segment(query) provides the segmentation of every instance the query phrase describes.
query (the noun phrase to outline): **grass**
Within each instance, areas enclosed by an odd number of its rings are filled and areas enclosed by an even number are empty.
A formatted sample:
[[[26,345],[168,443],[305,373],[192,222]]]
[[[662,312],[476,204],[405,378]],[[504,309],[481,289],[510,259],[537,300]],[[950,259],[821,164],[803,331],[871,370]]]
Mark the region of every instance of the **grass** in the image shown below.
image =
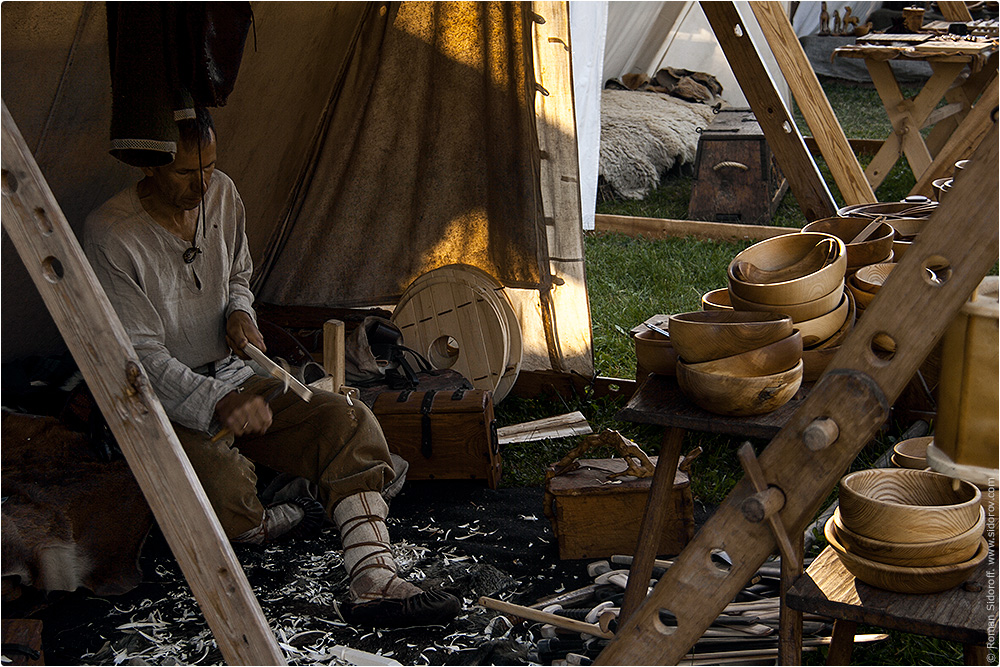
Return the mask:
[[[595,369],[600,376],[634,378],[635,356],[628,330],[655,314],[699,310],[702,293],[726,285],[725,270],[731,258],[749,244],[677,239],[653,240],[614,234],[588,233],[585,238],[587,277],[593,328]],[[597,433],[604,428],[615,428],[654,454],[660,441],[659,429],[616,420],[615,414],[622,406],[622,400],[594,400],[588,395],[570,398],[522,399],[508,397],[497,409],[498,424],[503,426],[580,409]],[[704,451],[692,468],[692,492],[697,500],[711,507],[722,501],[742,474],[734,453],[740,441],[725,437],[689,432],[684,441],[684,452],[700,445]],[[854,647],[853,661],[858,664],[962,664],[961,645],[893,632],[888,641]],[[892,128],[875,91],[869,87],[826,82],[823,86],[848,138],[885,138]],[[643,201],[621,201],[599,196],[596,212],[632,216],[686,219],[693,178],[690,167],[680,167],[665,175],[659,187]],[[572,438],[508,446],[504,452],[504,486],[543,485],[545,466],[558,460],[580,441]],[[876,192],[880,202],[904,198],[915,181],[905,160],[900,160]],[[904,425],[892,425],[862,450],[850,469],[869,468],[896,440]],[[787,194],[776,212],[771,225],[797,228],[806,223],[792,193]],[[839,206],[844,202],[825,163],[817,158],[818,167]],[[805,664],[821,664],[823,652],[804,654]],[[809,132],[800,113],[795,111],[796,122],[803,135]],[[877,628],[860,628],[858,632],[880,632]],[[766,442],[753,442],[759,452]],[[908,97],[917,91],[903,90]]]

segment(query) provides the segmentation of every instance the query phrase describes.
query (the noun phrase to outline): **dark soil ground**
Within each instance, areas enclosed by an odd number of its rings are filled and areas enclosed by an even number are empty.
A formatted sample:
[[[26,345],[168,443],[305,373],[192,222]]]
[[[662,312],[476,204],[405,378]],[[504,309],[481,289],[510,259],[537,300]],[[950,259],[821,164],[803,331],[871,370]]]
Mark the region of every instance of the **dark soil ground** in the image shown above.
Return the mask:
[[[301,539],[262,548],[238,546],[236,553],[289,664],[339,664],[336,646],[345,646],[389,657],[405,665],[537,664],[538,624],[512,626],[508,620],[476,603],[481,595],[529,605],[549,595],[589,584],[585,561],[561,561],[549,521],[543,514],[541,488],[490,489],[478,482],[409,482],[391,504],[389,526],[403,575],[424,587],[445,586],[459,591],[463,599],[463,613],[450,625],[375,632],[351,627],[339,621],[333,605],[346,598],[347,584],[336,528],[329,527],[312,540]],[[154,528],[142,552],[143,583],[126,595],[101,598],[80,592],[53,597],[31,615],[44,621],[43,644],[47,664],[222,664],[224,659],[162,535]]]

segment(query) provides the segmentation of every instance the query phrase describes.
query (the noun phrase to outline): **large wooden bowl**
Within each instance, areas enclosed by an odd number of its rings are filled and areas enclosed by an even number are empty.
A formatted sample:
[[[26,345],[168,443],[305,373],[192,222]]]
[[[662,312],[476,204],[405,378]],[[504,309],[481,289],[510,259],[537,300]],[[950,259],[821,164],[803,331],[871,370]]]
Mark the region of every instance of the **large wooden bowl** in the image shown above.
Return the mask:
[[[932,542],[956,536],[970,529],[979,519],[981,493],[976,486],[963,480],[956,480],[934,472],[909,469],[867,469],[848,474],[839,483],[839,507],[844,526],[854,532],[876,540],[912,543]]]
[[[845,290],[845,296],[848,301],[848,313],[841,327],[830,337],[818,344],[814,345],[811,349],[817,349],[833,347],[839,347],[843,341],[853,328],[856,322],[857,314],[858,313],[854,297],[849,291]]]
[[[893,448],[893,457],[900,467],[915,469],[923,469],[927,468],[927,448],[934,440],[933,436],[910,438],[896,443]]]
[[[835,310],[814,319],[795,323],[795,328],[799,330],[802,335],[803,347],[808,348],[816,347],[830,338],[844,326],[850,312],[850,302],[847,295],[843,294],[840,303]]]
[[[870,218],[854,217],[833,217],[817,220],[802,227],[802,232],[817,232],[831,234],[845,241],[847,252],[847,270],[858,267],[884,261],[892,251],[892,244],[895,231],[890,224],[883,222],[863,241],[855,243],[850,242],[872,222]]]
[[[821,346],[815,348],[803,350],[802,360],[804,365],[803,374],[803,382],[815,382],[824,373],[833,357],[839,350],[840,346],[835,346],[827,348]]]
[[[746,300],[771,305],[799,304],[815,300],[834,291],[844,278],[847,264],[845,243],[833,235],[810,232],[800,232],[766,239],[738,253],[730,263],[728,269],[729,286],[732,293]],[[748,264],[763,272],[789,271],[798,277],[772,282],[750,282],[738,267]],[[815,249],[821,244],[828,244],[831,251],[828,263],[817,269],[809,259],[823,254]],[[803,274],[795,269],[806,261],[806,268],[802,268]]]
[[[633,339],[635,344],[635,348],[637,365],[646,372],[672,376],[675,374],[675,367],[677,360],[677,354],[670,339],[652,330],[643,330],[634,334]]]
[[[926,543],[902,543],[874,540],[853,532],[844,526],[838,508],[830,520],[833,525],[835,535],[846,551],[858,556],[886,564],[911,567],[926,567],[961,563],[973,557],[977,550],[986,522],[985,512],[981,511],[980,519],[972,528],[952,538]]]
[[[831,528],[832,524],[828,521],[824,532],[830,546],[837,554],[846,569],[861,581],[875,587],[896,592],[914,594],[927,594],[941,592],[950,589],[968,580],[988,554],[989,548],[986,538],[980,538],[978,549],[972,558],[959,564],[928,567],[912,567],[889,565],[854,555],[845,549]]]
[[[677,363],[677,381],[682,392],[695,404],[707,411],[730,416],[745,416],[767,413],[779,408],[793,397],[801,385],[803,366],[801,361],[790,370],[770,375],[753,377],[734,377],[720,374],[704,373],[692,370],[682,360]]]
[[[735,377],[749,377],[775,374],[792,369],[800,362],[802,355],[801,335],[796,330],[792,335],[769,345],[735,355],[706,362],[687,364],[688,369],[703,373],[710,373]]]
[[[793,324],[790,317],[774,313],[718,310],[714,311],[697,311],[672,315],[669,324],[669,332],[680,359],[689,363],[697,363],[734,355],[768,345],[791,335],[793,331]]]
[[[863,310],[867,308],[875,298],[877,291],[871,292],[862,289],[856,285],[852,276],[852,278],[847,281],[848,290],[854,299],[858,309]]]
[[[703,295],[701,300],[703,310],[733,310],[733,306],[730,297],[729,288],[721,288],[707,292]]]
[[[815,318],[830,312],[838,306],[843,296],[844,280],[828,294],[811,301],[799,304],[789,304],[777,305],[763,304],[743,299],[734,293],[730,292],[729,297],[733,307],[737,310],[776,312],[790,316],[795,323]]]

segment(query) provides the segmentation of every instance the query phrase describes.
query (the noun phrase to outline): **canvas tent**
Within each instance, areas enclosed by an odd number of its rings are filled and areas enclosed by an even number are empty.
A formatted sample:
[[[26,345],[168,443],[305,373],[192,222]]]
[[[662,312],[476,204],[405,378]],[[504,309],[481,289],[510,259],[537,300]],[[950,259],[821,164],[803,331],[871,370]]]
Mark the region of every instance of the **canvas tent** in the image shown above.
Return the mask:
[[[566,9],[564,3],[261,3],[252,3],[255,21],[233,95],[215,114],[221,149],[219,166],[236,181],[248,209],[247,234],[257,266],[255,288],[259,300],[282,305],[333,306],[392,305],[412,280],[436,266],[460,262],[483,269],[506,284],[524,333],[523,369],[549,369],[593,375],[590,324],[583,270]],[[88,212],[137,178],[138,173],[107,155],[111,97],[105,12],[103,3],[4,3],[2,10],[3,99],[77,235]],[[60,350],[61,340],[6,234],[3,241],[3,361]]]

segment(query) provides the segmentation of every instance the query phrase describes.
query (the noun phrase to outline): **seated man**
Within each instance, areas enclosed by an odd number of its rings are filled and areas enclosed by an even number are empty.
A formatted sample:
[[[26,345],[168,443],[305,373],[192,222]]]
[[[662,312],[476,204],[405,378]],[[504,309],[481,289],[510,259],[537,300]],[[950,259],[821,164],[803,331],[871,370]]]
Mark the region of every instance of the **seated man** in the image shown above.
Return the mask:
[[[179,121],[180,139],[172,164],[142,170],[145,178],[107,201],[87,218],[84,236],[85,252],[120,318],[228,537],[235,542],[263,543],[285,534],[304,518],[304,510],[291,502],[264,509],[257,496],[254,460],[280,472],[300,476],[318,485],[319,501],[339,528],[349,577],[351,602],[340,607],[345,620],[383,628],[448,622],[461,610],[458,598],[442,591],[426,592],[398,577],[385,524],[388,508],[379,492],[395,477],[381,427],[365,405],[328,392],[317,392],[308,404],[291,392],[280,394],[281,381],[257,375],[242,359],[246,343],[265,349],[256,323],[249,283],[252,266],[246,235],[244,205],[231,179],[216,169],[216,136],[210,115],[202,108],[193,119]],[[228,433],[213,439],[224,428]]]

